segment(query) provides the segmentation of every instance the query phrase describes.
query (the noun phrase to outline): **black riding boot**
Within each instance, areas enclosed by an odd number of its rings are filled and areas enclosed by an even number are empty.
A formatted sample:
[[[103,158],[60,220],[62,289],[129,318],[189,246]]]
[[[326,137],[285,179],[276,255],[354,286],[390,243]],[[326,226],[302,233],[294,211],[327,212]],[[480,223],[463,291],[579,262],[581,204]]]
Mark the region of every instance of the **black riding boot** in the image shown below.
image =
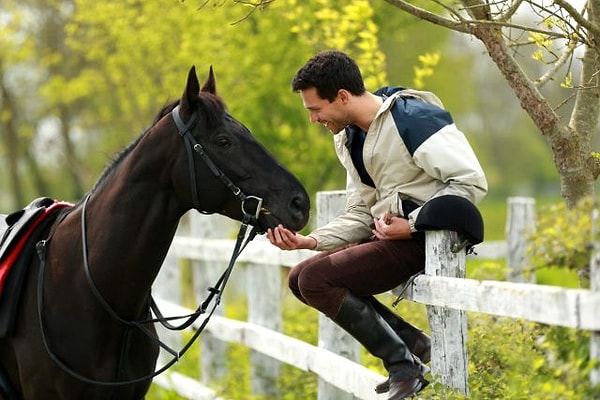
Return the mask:
[[[387,307],[381,303],[373,296],[366,297],[375,309],[400,337],[415,356],[424,364],[429,362],[431,357],[431,341],[429,336],[419,329],[407,322]],[[385,381],[375,386],[376,393],[386,393],[389,389],[389,378]],[[423,365],[420,365],[423,376],[429,372],[429,368]]]
[[[431,357],[431,338],[421,330],[415,327],[403,319],[394,312],[380,302],[373,296],[366,297],[371,303],[375,309],[392,328],[402,339],[410,350],[415,355],[425,364],[429,362]]]
[[[390,375],[390,380],[388,400],[398,400],[407,398],[415,394],[425,387],[428,383],[422,376],[420,361],[415,358],[401,338],[379,314],[368,299],[362,298],[350,293],[343,300],[338,316],[333,321],[357,340],[373,355],[382,359]]]

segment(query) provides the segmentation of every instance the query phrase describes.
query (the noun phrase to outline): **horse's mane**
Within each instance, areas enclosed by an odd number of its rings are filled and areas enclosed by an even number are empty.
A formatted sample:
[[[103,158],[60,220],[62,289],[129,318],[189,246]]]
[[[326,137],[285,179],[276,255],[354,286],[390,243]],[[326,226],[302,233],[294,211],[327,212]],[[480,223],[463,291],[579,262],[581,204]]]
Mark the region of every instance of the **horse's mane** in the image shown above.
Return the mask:
[[[119,153],[115,157],[111,163],[107,166],[92,189],[93,193],[117,168],[123,160],[127,157],[140,141],[162,118],[168,114],[179,104],[179,99],[164,105],[155,117],[151,125],[142,132],[138,137]],[[200,109],[200,115],[204,117],[206,125],[209,128],[216,126],[221,121],[226,110],[226,107],[223,101],[219,96],[206,92],[200,92],[197,105]]]

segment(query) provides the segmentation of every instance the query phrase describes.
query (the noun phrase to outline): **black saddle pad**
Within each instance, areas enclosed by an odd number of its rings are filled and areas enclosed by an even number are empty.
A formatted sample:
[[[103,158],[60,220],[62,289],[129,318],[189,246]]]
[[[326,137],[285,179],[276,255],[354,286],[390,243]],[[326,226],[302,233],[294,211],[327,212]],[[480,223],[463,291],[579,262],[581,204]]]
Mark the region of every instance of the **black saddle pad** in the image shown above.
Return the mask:
[[[18,313],[18,309],[20,305],[24,284],[28,275],[31,262],[36,250],[36,245],[56,218],[57,212],[61,208],[56,208],[51,214],[46,216],[35,228],[26,242],[17,258],[11,267],[6,278],[0,298],[0,338],[6,337],[12,333]],[[13,242],[23,235],[22,231],[40,216],[40,212],[25,208],[23,212],[18,212],[10,215],[5,219],[13,223],[7,224],[9,228],[0,225],[0,233],[3,237],[2,249],[6,250],[9,249]],[[16,228],[20,224],[25,225],[19,227],[18,231],[12,232],[2,232],[2,229]],[[37,203],[34,207],[40,206],[41,213],[48,203],[42,204]],[[22,214],[15,220],[10,221],[9,217],[18,215],[18,213]]]
[[[35,251],[35,246],[37,242],[37,238],[31,238],[26,244],[17,260],[13,266],[6,280],[0,302],[0,338],[4,338],[12,333],[16,319],[21,299],[22,290],[27,276],[32,257]]]
[[[3,218],[0,227],[0,262],[5,257],[25,233],[30,225],[43,213],[45,209],[53,204],[55,200],[45,197],[36,199],[23,209],[16,211]]]

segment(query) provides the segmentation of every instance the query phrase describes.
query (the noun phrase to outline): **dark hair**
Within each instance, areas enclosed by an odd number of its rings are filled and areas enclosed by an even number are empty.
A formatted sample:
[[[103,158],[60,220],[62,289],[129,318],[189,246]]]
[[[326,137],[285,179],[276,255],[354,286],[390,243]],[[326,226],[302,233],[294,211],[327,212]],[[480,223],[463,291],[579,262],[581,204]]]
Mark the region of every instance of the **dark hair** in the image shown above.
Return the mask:
[[[364,83],[358,66],[355,61],[343,52],[335,50],[328,50],[319,53],[308,60],[298,71],[295,75],[292,81],[292,89],[296,92],[310,88],[315,87],[319,96],[324,99],[328,99],[330,102],[334,101],[339,90],[343,89],[347,90],[354,95],[361,95],[365,93]]]

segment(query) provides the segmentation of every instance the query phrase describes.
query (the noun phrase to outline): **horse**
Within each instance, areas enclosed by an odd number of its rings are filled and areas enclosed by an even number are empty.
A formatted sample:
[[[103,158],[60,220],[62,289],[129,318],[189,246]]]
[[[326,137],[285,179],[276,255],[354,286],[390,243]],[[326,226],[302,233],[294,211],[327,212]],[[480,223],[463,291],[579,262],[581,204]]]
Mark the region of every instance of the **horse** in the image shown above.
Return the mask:
[[[231,115],[216,90],[216,82],[212,67],[201,89],[195,69],[192,65],[182,97],[164,106],[150,126],[113,160],[84,198],[59,210],[55,219],[45,227],[37,246],[39,257],[31,257],[14,326],[10,334],[0,340],[0,367],[4,377],[1,387],[5,399],[47,399],[66,400],[144,399],[154,375],[159,348],[153,327],[126,321],[146,321],[150,316],[151,288],[174,237],[180,218],[188,211],[194,209],[203,213],[218,213],[250,224],[259,234],[280,224],[295,230],[303,229],[308,220],[310,206],[309,197],[299,180],[276,160],[253,136],[249,129]]]

